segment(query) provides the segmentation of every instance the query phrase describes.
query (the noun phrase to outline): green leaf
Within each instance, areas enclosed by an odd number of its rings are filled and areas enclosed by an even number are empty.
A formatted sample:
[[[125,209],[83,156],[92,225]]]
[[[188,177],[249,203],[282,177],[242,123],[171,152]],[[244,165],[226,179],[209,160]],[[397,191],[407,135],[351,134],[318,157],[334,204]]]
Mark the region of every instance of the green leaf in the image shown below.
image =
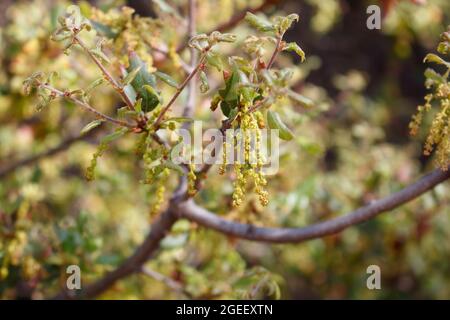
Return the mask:
[[[129,64],[128,73],[135,69],[141,67],[139,71],[136,75],[131,84],[137,95],[137,98],[142,98],[142,110],[145,112],[149,112],[153,110],[160,102],[159,95],[156,90],[156,83],[154,75],[148,72],[146,64],[141,60],[135,52],[130,52],[129,59]],[[146,89],[145,85],[146,86],[150,86],[152,90]]]
[[[93,90],[105,82],[107,81],[102,77],[95,80],[85,89],[85,92],[86,94],[90,94],[92,91]]]
[[[180,123],[190,122],[194,121],[194,119],[187,117],[171,117],[173,118],[169,118],[161,122],[163,123],[172,121]]]
[[[205,93],[210,89],[207,77],[205,72],[202,70],[200,73],[199,78],[200,76],[200,91],[201,93]]]
[[[287,141],[291,140],[294,136],[292,132],[282,121],[278,113],[274,112],[275,111],[268,110],[267,115],[267,121],[269,128],[278,130],[278,134],[280,138]]]
[[[135,78],[137,74],[140,70],[142,67],[143,66],[138,66],[138,67],[134,69],[130,72],[127,75],[124,79],[123,82],[124,85],[129,85]]]
[[[172,77],[167,74],[162,72],[157,71],[153,73],[156,77],[164,82],[170,86],[175,87],[173,88],[178,88],[178,84]]]
[[[280,34],[284,34],[292,25],[293,22],[298,22],[299,20],[299,16],[296,14],[291,14],[285,17],[277,17],[275,18],[276,24],[277,29],[278,29]]]
[[[221,101],[220,106],[223,114],[227,117],[229,117],[230,113],[233,108],[229,103],[225,101]]]
[[[206,55],[207,63],[212,66],[215,67],[220,73],[223,69],[223,61],[221,55],[216,52],[210,50]]]
[[[306,97],[291,90],[288,90],[287,93],[290,98],[299,104],[304,107],[309,108],[314,106],[314,102],[310,99]]]
[[[304,52],[297,43],[293,42],[289,42],[284,48],[283,51],[293,51],[301,58],[301,62],[303,62],[305,59],[305,54]]]
[[[237,71],[237,69],[233,70],[233,71],[230,76],[225,82],[226,85],[224,89],[219,90],[219,93],[223,100],[227,102],[233,102],[238,100],[238,94],[236,89],[238,89],[236,87],[239,82],[239,75]]]
[[[164,163],[165,167],[166,167],[175,171],[181,175],[185,175],[185,171],[184,171],[183,167],[169,160]]]
[[[141,98],[137,100],[134,106],[134,108],[137,113],[141,113],[142,111],[142,98]]]
[[[97,32],[106,37],[110,39],[115,39],[118,35],[118,33],[114,32],[111,28],[104,24],[91,20],[90,21],[91,24]]]
[[[159,94],[152,86],[148,85],[144,85],[143,87],[147,93],[151,94],[149,95],[154,95],[159,98]]]
[[[253,27],[262,32],[272,32],[276,30],[276,27],[271,23],[264,17],[262,16],[258,16],[249,12],[247,12],[245,18],[246,21]]]
[[[89,123],[81,130],[81,134],[84,134],[101,125],[104,120],[98,119],[99,120],[95,120]]]
[[[100,48],[95,48],[97,49],[92,49],[91,48],[90,53],[99,59],[109,64],[110,63],[110,59],[106,56]]]
[[[103,137],[101,141],[103,143],[109,143],[121,137],[126,133],[128,132],[128,129],[126,128],[122,128],[114,132]]]

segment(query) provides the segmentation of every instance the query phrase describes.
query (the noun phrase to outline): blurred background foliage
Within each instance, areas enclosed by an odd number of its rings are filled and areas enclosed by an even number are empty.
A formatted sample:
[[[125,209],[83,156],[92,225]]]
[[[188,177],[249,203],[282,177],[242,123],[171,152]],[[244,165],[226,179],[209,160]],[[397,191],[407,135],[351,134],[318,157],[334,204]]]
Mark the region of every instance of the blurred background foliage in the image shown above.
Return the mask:
[[[308,112],[289,105],[278,108],[297,135],[293,141],[282,143],[280,172],[269,179],[269,206],[263,209],[251,196],[239,210],[231,207],[232,181],[212,170],[204,189],[196,198],[199,203],[218,214],[259,225],[299,227],[344,214],[372,200],[399,190],[433,167],[432,158],[422,156],[423,141],[433,113],[426,116],[422,134],[414,138],[408,136],[408,122],[425,95],[423,56],[435,50],[440,34],[450,22],[450,2],[445,0],[395,1],[306,0],[302,1],[281,1],[266,10],[267,14],[299,12],[300,22],[287,33],[286,40],[299,42],[308,57],[304,64],[291,55],[280,56],[279,65],[293,67],[295,90],[315,101],[314,112]],[[391,212],[334,236],[293,245],[269,245],[232,239],[181,220],[163,242],[161,252],[145,266],[180,285],[182,289],[175,290],[163,282],[139,273],[122,280],[100,297],[105,298],[138,299],[213,298],[450,298],[450,187],[447,182],[421,197]],[[0,298],[48,298],[65,284],[67,264],[78,264],[82,270],[82,285],[94,281],[129,255],[143,239],[153,218],[149,209],[156,200],[154,187],[142,184],[142,163],[134,156],[135,136],[120,140],[99,160],[97,181],[86,182],[84,173],[99,140],[95,133],[55,156],[46,158],[0,178]],[[70,3],[66,1],[41,0],[15,1],[1,0],[0,8],[0,167],[49,149],[68,137],[74,136],[93,118],[65,101],[59,100],[38,114],[35,109],[35,98],[23,96],[22,83],[33,71],[59,71],[58,88],[72,88],[86,86],[99,75],[94,65],[77,49],[69,57],[63,54],[61,46],[49,39],[56,25],[56,18]],[[186,0],[128,1],[99,0],[95,1],[75,1],[86,16],[104,23],[123,23],[128,30],[120,41],[132,43],[152,66],[181,79],[180,59],[186,59],[186,53],[176,54],[174,48],[184,43]],[[198,31],[210,31],[243,9],[260,5],[261,0],[198,0]],[[101,87],[93,100],[98,109],[110,114],[118,105],[118,100],[108,87]],[[366,29],[366,7],[371,4],[381,5],[383,14],[382,29],[373,31]],[[382,290],[367,290],[366,285],[366,267],[372,264],[380,265],[382,275]],[[218,123],[209,110],[210,96],[202,96],[195,117],[206,120],[205,127],[217,127]],[[123,5],[131,6],[141,16],[152,17],[143,23],[130,23],[131,11],[118,9]],[[234,30],[241,41],[250,31],[243,23]],[[172,53],[163,62],[156,46]],[[212,74],[211,87],[219,84],[220,74]],[[169,191],[177,185],[174,177],[167,181]],[[174,90],[168,89],[161,93],[168,98]],[[110,55],[117,54],[111,45]],[[181,96],[177,109],[186,97]]]

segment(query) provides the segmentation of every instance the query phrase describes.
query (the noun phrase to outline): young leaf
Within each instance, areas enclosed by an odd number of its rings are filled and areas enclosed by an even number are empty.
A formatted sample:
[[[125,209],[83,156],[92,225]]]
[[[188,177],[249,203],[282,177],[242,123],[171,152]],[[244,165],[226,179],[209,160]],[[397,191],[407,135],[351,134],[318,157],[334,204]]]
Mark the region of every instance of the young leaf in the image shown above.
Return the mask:
[[[103,78],[99,78],[93,81],[85,90],[86,95],[90,94],[92,91],[93,90],[105,82],[106,80],[102,77]]]
[[[199,76],[200,78],[200,92],[202,93],[206,93],[209,89],[209,85],[207,77],[205,72],[203,71],[201,71]]]
[[[167,74],[162,72],[157,71],[153,73],[156,77],[164,82],[170,86],[175,87],[173,88],[178,88],[178,84],[172,77]]]
[[[174,170],[180,174],[180,175],[184,175],[185,173],[185,172],[182,167],[178,164],[176,164],[173,162],[169,160],[164,163],[165,167],[169,168],[170,169]]]
[[[137,113],[141,113],[142,111],[142,98],[141,98],[137,100],[134,106],[134,108]]]
[[[135,78],[138,73],[142,67],[143,66],[138,66],[138,67],[134,69],[130,72],[127,75],[124,79],[123,82],[124,85],[129,85]]]
[[[283,50],[286,51],[293,51],[301,58],[301,62],[303,62],[305,59],[305,54],[304,52],[297,43],[293,42],[290,42],[285,46]]]
[[[245,18],[246,21],[253,27],[262,32],[272,32],[276,30],[275,26],[271,23],[264,17],[255,15],[250,12],[247,12]]]
[[[314,105],[312,100],[306,97],[291,90],[288,90],[287,93],[290,98],[302,106],[308,108],[312,107]]]
[[[212,66],[215,67],[220,73],[223,69],[223,62],[221,56],[221,55],[216,52],[210,50],[206,55],[207,63]]]
[[[109,134],[102,138],[101,142],[104,143],[109,143],[119,138],[124,135],[124,134],[128,132],[128,128],[122,128],[118,130],[110,134]]]
[[[88,132],[102,124],[103,120],[97,119],[99,120],[95,120],[89,123],[84,127],[83,128],[80,133],[83,134],[87,133]]]
[[[194,119],[187,117],[171,117],[173,118],[169,118],[161,122],[164,123],[171,121],[177,122],[179,123],[190,122],[194,121]]]
[[[119,35],[111,29],[111,28],[106,25],[103,24],[96,21],[90,20],[90,22],[96,31],[103,35],[104,36],[110,39],[114,39]]]
[[[110,59],[106,56],[100,48],[95,48],[97,49],[92,49],[91,48],[90,53],[99,59],[109,64],[110,63]]]
[[[274,112],[275,111],[268,110],[267,115],[267,121],[269,128],[278,130],[278,134],[280,138],[287,141],[291,140],[294,136],[292,132],[282,121],[278,113]]]

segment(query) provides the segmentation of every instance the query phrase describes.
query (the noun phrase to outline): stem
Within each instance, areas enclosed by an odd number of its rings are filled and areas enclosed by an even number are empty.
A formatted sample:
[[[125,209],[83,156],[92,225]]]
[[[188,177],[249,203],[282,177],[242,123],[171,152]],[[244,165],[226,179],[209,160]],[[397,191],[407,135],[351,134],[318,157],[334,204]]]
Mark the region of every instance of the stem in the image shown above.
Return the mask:
[[[277,41],[275,49],[270,59],[268,65],[267,63],[266,69],[270,69],[272,66],[274,62],[276,57],[281,50],[281,46],[282,40],[283,35],[278,35],[277,37]]]
[[[183,111],[183,117],[192,117],[194,110],[196,102],[196,88],[197,82],[195,76],[190,82],[188,86],[188,95],[186,104]],[[196,33],[196,0],[189,0],[188,27],[188,32],[190,38],[194,37]],[[190,48],[190,54],[189,69],[192,70],[197,63],[197,52],[195,48]],[[186,129],[190,126],[190,123],[183,124],[183,128]]]
[[[98,117],[105,120],[120,126],[131,128],[134,128],[135,126],[127,122],[119,120],[116,119],[106,115],[95,109],[93,107],[86,103],[72,96],[71,95],[61,91],[47,84],[40,84],[40,87],[44,88],[48,90],[54,95],[65,98],[71,101],[85,109],[90,112],[95,114]]]
[[[72,38],[76,41],[89,56],[99,68],[108,82],[109,82],[114,89],[122,98],[130,110],[134,110],[134,105],[124,91],[123,87],[118,83],[110,73],[103,65],[99,59],[94,55],[92,53],[89,49],[80,38],[76,35]]]
[[[183,82],[177,89],[176,93],[174,95],[168,103],[163,109],[156,120],[153,127],[157,129],[162,120],[164,115],[170,108],[189,82],[196,74],[199,70],[200,68],[203,64],[206,58],[206,49],[205,52],[200,59],[199,63],[196,66]]]
[[[173,290],[189,297],[189,295],[184,289],[181,283],[178,282],[174,280],[169,277],[162,274],[144,266],[141,269],[141,273],[158,281],[163,283],[168,287]]]

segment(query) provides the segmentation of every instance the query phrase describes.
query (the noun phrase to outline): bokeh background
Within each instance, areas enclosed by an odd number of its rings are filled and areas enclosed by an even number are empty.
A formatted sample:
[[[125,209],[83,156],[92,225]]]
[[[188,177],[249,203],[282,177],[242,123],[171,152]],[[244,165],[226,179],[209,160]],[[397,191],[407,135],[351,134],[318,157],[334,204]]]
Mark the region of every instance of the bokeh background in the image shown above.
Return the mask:
[[[411,138],[408,132],[408,123],[425,96],[423,58],[429,52],[434,52],[440,36],[450,22],[450,2],[446,0],[397,1],[301,0],[276,2],[264,10],[267,15],[297,12],[301,20],[286,36],[287,40],[298,42],[308,57],[304,64],[291,55],[282,55],[277,64],[295,68],[294,89],[315,101],[314,110],[307,113],[289,106],[283,109],[283,116],[296,134],[294,141],[283,143],[280,173],[269,179],[270,206],[261,209],[252,197],[238,210],[231,208],[232,178],[219,176],[213,169],[205,188],[197,197],[198,202],[212,211],[233,219],[271,226],[303,226],[344,214],[370,201],[401,189],[434,167],[433,158],[422,156],[423,143],[432,112],[418,137]],[[337,299],[411,298],[450,299],[450,187],[447,182],[408,204],[337,235],[294,245],[269,245],[232,239],[184,221],[178,222],[156,257],[146,266],[180,284],[185,290],[173,290],[163,282],[139,273],[117,283],[100,297],[118,299],[236,298]],[[83,284],[93,281],[116,266],[142,241],[154,216],[149,209],[155,200],[154,187],[138,183],[142,177],[142,162],[134,156],[135,137],[125,138],[114,144],[99,161],[96,180],[88,183],[83,175],[102,133],[96,132],[59,153],[2,174],[0,178],[0,298],[48,298],[65,284],[65,267],[70,264],[80,264]],[[49,40],[58,16],[71,2],[44,0],[16,1],[0,0],[0,168],[45,151],[76,135],[93,118],[69,103],[60,100],[39,113],[35,109],[35,97],[23,96],[22,83],[33,71],[59,71],[59,88],[84,87],[99,75],[95,67],[79,50],[66,57],[59,43]],[[179,19],[186,14],[186,1],[99,1],[75,1],[86,16],[107,20],[107,16],[121,16],[120,6],[129,5],[142,17],[164,17],[163,22],[151,22],[152,30],[131,30],[124,41],[148,41],[163,45],[183,43],[185,28]],[[258,7],[262,0],[198,0],[198,31],[210,31],[247,7]],[[148,53],[147,59],[152,65],[181,79],[182,74],[173,59],[160,63],[160,53],[144,46],[141,50]],[[110,115],[119,100],[108,88],[103,87],[95,93],[94,105]],[[368,30],[366,9],[371,3],[382,7],[383,18],[381,30]],[[382,274],[382,290],[366,289],[366,267],[372,264],[380,266]],[[201,96],[196,116],[207,120],[209,96]],[[243,23],[232,30],[242,40],[250,31]],[[176,176],[168,179],[168,191],[177,186]],[[166,3],[178,11],[167,10]],[[183,51],[177,58],[187,59]],[[210,126],[218,126],[212,118]]]

